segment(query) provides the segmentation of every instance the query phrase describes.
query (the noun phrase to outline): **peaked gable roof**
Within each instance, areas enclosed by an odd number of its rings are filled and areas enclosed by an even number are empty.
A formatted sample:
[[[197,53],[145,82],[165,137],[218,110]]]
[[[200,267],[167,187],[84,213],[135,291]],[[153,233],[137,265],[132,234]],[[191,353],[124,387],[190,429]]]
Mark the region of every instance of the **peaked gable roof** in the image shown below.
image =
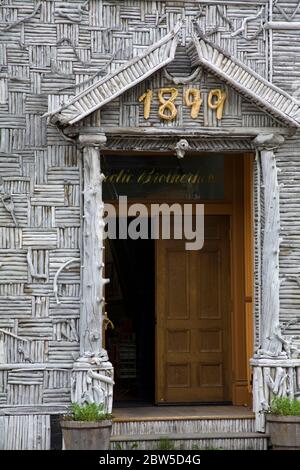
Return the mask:
[[[193,65],[201,65],[215,75],[228,84],[247,99],[255,104],[262,110],[292,127],[300,127],[300,103],[287,93],[274,85],[224,50],[209,41],[199,30],[197,34],[193,34],[192,41],[188,49]],[[140,55],[129,61],[114,72],[107,75],[78,94],[51,115],[51,122],[59,122],[64,125],[72,125],[116,98],[174,60],[178,42],[178,38],[182,23],[178,22],[173,30],[157,42],[149,47]]]
[[[52,121],[59,121],[64,124],[73,124],[95,111],[144,80],[169,63],[174,60],[178,41],[178,37],[182,24],[178,22],[173,30],[166,35],[159,41],[147,48],[144,53],[129,61],[112,73],[107,75],[78,94],[56,112],[52,118]]]
[[[193,65],[201,65],[237,91],[264,111],[293,127],[300,127],[300,103],[289,94],[262,77],[239,60],[233,57],[227,52],[211,42],[199,31],[198,34],[194,34],[192,44],[189,48],[189,52],[191,56]]]

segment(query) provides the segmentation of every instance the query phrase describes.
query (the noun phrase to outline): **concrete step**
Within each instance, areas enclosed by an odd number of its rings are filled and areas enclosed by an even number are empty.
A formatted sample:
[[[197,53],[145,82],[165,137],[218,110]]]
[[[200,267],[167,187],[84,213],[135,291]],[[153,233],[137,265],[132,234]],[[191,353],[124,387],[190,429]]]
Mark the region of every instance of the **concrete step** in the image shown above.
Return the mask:
[[[114,435],[111,439],[111,449],[128,450],[136,449],[141,450],[203,450],[207,449],[242,450],[266,450],[268,447],[268,435],[258,433],[250,432],[210,432],[208,433],[173,433],[157,434],[157,433],[122,435]]]

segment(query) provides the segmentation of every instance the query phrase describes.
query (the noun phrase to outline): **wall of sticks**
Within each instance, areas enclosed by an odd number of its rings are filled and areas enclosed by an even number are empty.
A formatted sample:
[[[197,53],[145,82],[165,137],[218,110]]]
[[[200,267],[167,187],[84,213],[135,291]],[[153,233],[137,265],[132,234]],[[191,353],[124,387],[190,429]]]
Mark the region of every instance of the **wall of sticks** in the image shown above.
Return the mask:
[[[290,23],[300,22],[300,2],[259,0],[243,2],[235,0],[224,1],[94,0],[64,2],[49,0],[1,0],[0,9],[0,368],[0,449],[47,449],[50,445],[50,413],[62,413],[70,402],[72,363],[79,357],[79,336],[80,268],[82,188],[81,153],[72,140],[46,121],[42,114],[53,111],[84,87],[117,68],[166,34],[180,18],[187,20],[176,59],[168,71],[169,75],[184,76],[187,67],[184,50],[195,23],[217,44],[224,47],[258,73],[297,97],[300,92],[300,50],[296,41],[297,29],[275,30],[264,28],[264,22],[274,21]],[[156,121],[157,90],[171,82],[164,72],[159,72],[152,79],[130,91],[103,109],[101,119],[97,112],[83,121],[85,126],[189,126],[214,126],[275,127],[279,124],[228,88],[223,122],[216,122],[214,113],[206,113],[204,104],[197,122],[191,119],[190,110],[179,104],[178,116],[173,124]],[[283,241],[280,254],[281,294],[281,320],[289,333],[300,335],[299,317],[300,295],[300,252],[298,188],[300,170],[299,137],[293,137],[278,151],[279,179],[284,186],[281,191],[281,213]],[[202,90],[205,97],[211,88],[222,88],[222,83],[205,72],[192,86]],[[138,99],[148,87],[154,90],[153,112],[145,124],[142,104]],[[260,278],[256,273],[256,330],[259,331]],[[255,200],[258,208],[260,197],[256,193]],[[258,250],[255,258],[258,266],[260,257]],[[255,180],[260,181],[258,169]]]

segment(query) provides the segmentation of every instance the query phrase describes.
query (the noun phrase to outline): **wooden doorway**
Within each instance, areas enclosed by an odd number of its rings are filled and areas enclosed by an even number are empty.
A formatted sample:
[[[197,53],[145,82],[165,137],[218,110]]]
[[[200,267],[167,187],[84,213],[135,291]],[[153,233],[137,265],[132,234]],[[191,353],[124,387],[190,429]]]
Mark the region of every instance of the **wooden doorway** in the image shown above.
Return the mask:
[[[156,292],[152,294],[157,306],[151,311],[156,322],[156,335],[155,339],[156,359],[155,367],[148,369],[155,384],[155,402],[159,404],[170,403],[231,402],[235,405],[251,405],[251,372],[248,362],[253,353],[253,186],[253,154],[224,154],[224,169],[222,179],[224,186],[222,195],[217,190],[211,193],[208,186],[204,186],[204,193],[208,198],[194,197],[197,202],[205,204],[206,229],[206,243],[203,253],[183,255],[179,241],[155,241],[156,261]],[[183,392],[186,387],[184,380],[184,369],[169,371],[168,379],[182,382],[180,387],[168,387],[178,389],[177,395],[170,391],[166,393],[166,374],[165,367],[169,362],[176,361],[180,354],[187,355],[187,351],[180,353],[172,350],[180,347],[175,342],[195,341],[192,334],[181,335],[186,318],[174,319],[174,329],[178,332],[171,338],[167,338],[166,330],[169,325],[164,323],[163,311],[165,307],[167,282],[173,282],[173,291],[180,292],[179,288],[182,284],[180,273],[168,275],[164,274],[167,268],[166,256],[169,242],[177,253],[182,265],[187,264],[186,273],[191,290],[184,302],[192,302],[195,311],[201,307],[196,303],[217,301],[211,294],[211,288],[207,287],[207,300],[196,298],[201,289],[195,275],[191,281],[191,273],[201,274],[201,255],[211,260],[213,270],[213,256],[205,252],[213,247],[223,255],[223,264],[218,275],[222,277],[217,281],[225,287],[222,291],[219,306],[229,302],[228,316],[220,317],[221,331],[217,319],[201,319],[199,330],[209,330],[209,334],[203,335],[203,341],[191,345],[200,357],[198,369],[193,365],[190,377],[191,388],[190,397]],[[133,188],[123,182],[120,186],[113,180],[114,191],[110,194],[127,194],[131,202],[142,202],[150,209],[151,203],[164,202],[183,204],[190,201],[173,194],[170,185],[166,194],[160,192],[156,186],[151,194],[143,184],[141,188]],[[125,154],[118,160],[132,168],[143,169],[146,159],[150,167],[157,167],[169,157],[162,152],[155,161],[149,154],[140,162],[141,155],[137,153],[128,160]],[[106,155],[105,174],[111,168],[112,177],[118,174],[119,164],[115,164],[115,154]],[[211,160],[211,155],[197,155],[188,157],[195,160],[195,165],[205,168],[205,161]],[[222,230],[224,241],[213,237],[213,230]],[[183,270],[177,262],[169,259],[168,263],[175,263],[175,272]],[[104,201],[117,204],[108,194]],[[222,270],[228,260],[226,280]],[[180,299],[170,299],[178,309]],[[129,283],[135,296],[135,281]],[[220,180],[216,179],[212,187],[217,188]],[[197,379],[200,388],[197,392],[193,384],[197,384]],[[204,278],[207,283],[214,284],[211,280]],[[186,261],[184,256],[190,256],[190,260]],[[199,379],[199,368],[203,371]],[[195,327],[191,325],[187,329],[191,330]],[[182,191],[181,196],[186,196]]]
[[[156,247],[156,310],[157,314],[156,321],[157,354],[156,369],[156,399],[158,403],[219,402],[231,402],[230,383],[231,366],[230,349],[230,253],[229,240],[230,222],[228,216],[205,216],[205,241],[202,250],[186,251],[184,240],[158,240]]]

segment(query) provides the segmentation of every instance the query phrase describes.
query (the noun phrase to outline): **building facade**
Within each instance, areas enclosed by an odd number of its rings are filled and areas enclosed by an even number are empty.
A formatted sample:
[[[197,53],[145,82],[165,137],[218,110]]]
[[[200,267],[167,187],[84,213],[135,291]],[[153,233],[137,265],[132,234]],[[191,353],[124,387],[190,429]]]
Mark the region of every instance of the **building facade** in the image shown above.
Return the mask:
[[[104,403],[108,410],[112,409],[114,377],[117,397],[140,399],[156,404],[199,403],[253,404],[258,432],[265,432],[264,414],[273,396],[297,397],[300,393],[300,267],[299,203],[300,51],[297,43],[300,27],[300,1],[240,1],[96,0],[61,2],[49,0],[20,2],[4,0],[0,8],[0,393],[0,449],[50,449],[51,416],[66,412],[71,401]],[[203,203],[205,207],[204,249],[186,252],[181,240],[157,240],[142,247],[107,243],[104,239],[104,201],[116,206],[120,195],[149,208],[152,203]]]

